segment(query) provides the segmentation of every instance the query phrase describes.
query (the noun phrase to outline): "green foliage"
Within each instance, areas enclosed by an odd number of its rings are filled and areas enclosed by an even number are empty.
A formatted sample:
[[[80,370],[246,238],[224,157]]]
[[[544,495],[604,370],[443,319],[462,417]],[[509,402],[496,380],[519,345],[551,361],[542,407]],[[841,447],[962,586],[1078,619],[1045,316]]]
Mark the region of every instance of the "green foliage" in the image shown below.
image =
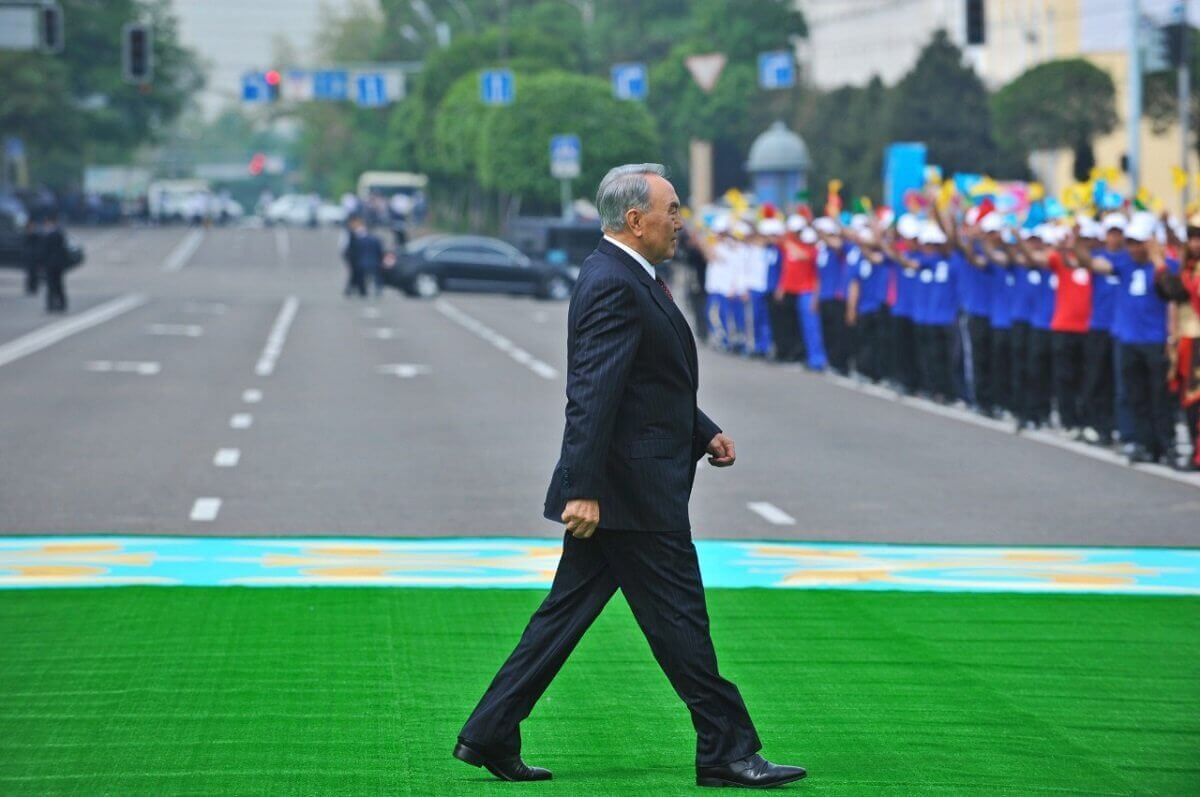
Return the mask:
[[[892,90],[888,128],[889,141],[922,141],[927,144],[929,161],[941,165],[948,175],[955,172],[992,172],[997,162],[997,148],[992,138],[988,94],[981,80],[972,69],[964,64],[961,50],[951,42],[944,30],[939,30],[922,51],[915,65]]]
[[[62,187],[77,183],[85,163],[112,163],[126,160],[137,146],[161,141],[192,95],[202,86],[202,76],[194,56],[179,43],[175,20],[165,0],[62,0],[65,34],[65,49],[58,55],[18,52],[0,52],[0,74],[4,75],[4,87],[0,95],[0,130],[25,140],[35,180]],[[147,19],[154,27],[154,82],[145,88],[124,83],[121,71],[121,27],[132,19]]]
[[[483,126],[477,158],[479,183],[484,187],[549,203],[557,197],[559,188],[549,171],[549,144],[552,134],[574,133],[580,137],[583,147],[581,177],[575,183],[589,192],[614,163],[654,161],[660,150],[653,119],[643,105],[616,100],[607,81],[563,72],[552,71],[534,75],[519,75],[515,103],[488,115]]]
[[[1110,75],[1081,57],[1043,63],[1028,70],[994,94],[990,102],[997,140],[1006,144],[1018,142],[1029,150],[1062,148],[1089,144],[1096,137],[1110,132],[1117,126],[1118,118],[1115,107],[1115,88]]]
[[[691,8],[692,31],[689,41],[712,51],[725,52],[732,62],[744,62],[755,64],[759,53],[766,51],[791,49],[794,39],[807,35],[807,28],[802,15],[795,3],[784,0],[698,0]]]

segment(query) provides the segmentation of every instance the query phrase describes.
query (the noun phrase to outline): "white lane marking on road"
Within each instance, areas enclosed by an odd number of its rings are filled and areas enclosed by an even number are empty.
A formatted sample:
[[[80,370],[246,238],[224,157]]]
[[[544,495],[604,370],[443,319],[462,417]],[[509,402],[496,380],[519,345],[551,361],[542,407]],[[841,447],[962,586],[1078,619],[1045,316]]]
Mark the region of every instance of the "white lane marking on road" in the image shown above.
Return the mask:
[[[167,324],[158,323],[151,324],[146,327],[147,334],[159,336],[179,336],[195,338],[202,336],[204,331],[202,327],[198,325],[186,324]]]
[[[838,386],[876,397],[897,402],[924,412],[1009,435],[1013,434],[1013,424],[979,416],[968,410],[946,406],[918,397],[902,396],[896,391],[833,374],[826,374],[826,380]],[[1025,439],[1109,464],[1195,487],[1200,487],[1200,476],[1177,472],[1168,467],[1160,465],[1144,465],[1130,466],[1122,456],[1111,450],[1065,439],[1053,432],[1037,430],[1021,432],[1020,437]]]
[[[96,360],[87,362],[84,367],[89,371],[101,373],[115,372],[120,373],[133,373],[143,376],[152,376],[161,373],[161,364],[157,362]]]
[[[776,506],[768,502],[750,502],[746,504],[749,509],[762,517],[769,522],[776,525],[794,525],[796,522],[794,518]]]
[[[162,266],[162,271],[173,272],[181,270],[187,263],[199,248],[204,238],[204,230],[196,229],[190,231],[172,250],[168,255]]]
[[[506,354],[515,361],[528,368],[537,375],[548,380],[554,379],[559,375],[555,369],[518,347],[505,337],[444,300],[438,300],[435,305],[436,309],[445,316]]]
[[[235,467],[240,462],[240,450],[236,448],[221,448],[216,453],[214,457],[213,464],[218,467]]]
[[[253,416],[248,413],[236,413],[230,417],[229,425],[233,429],[247,429],[253,424]]]
[[[430,373],[430,369],[427,365],[417,364],[397,363],[399,364],[392,364],[380,365],[376,369],[378,373],[388,375],[393,375],[400,378],[412,378],[418,375]]]
[[[299,301],[296,296],[289,296],[285,301],[273,325],[263,350],[255,368],[256,374],[260,376],[267,376],[273,373],[277,361],[282,351],[290,327],[298,309]]]
[[[73,317],[54,322],[0,346],[0,367],[47,347],[72,335],[110,320],[147,302],[145,295],[131,294],[107,302]]]
[[[283,263],[286,263],[290,252],[290,240],[287,231],[281,227],[275,227],[274,234],[276,249],[278,256]]]
[[[183,305],[184,312],[191,313],[215,315],[223,315],[227,312],[228,306],[222,303],[214,302],[188,302]]]
[[[209,497],[204,497],[195,499],[190,515],[190,520],[197,522],[210,522],[215,520],[219,512],[222,502],[221,498]]]
[[[257,403],[261,402],[263,395],[262,391],[257,389],[248,389],[242,392],[242,401],[245,403]]]
[[[383,340],[390,340],[396,338],[400,330],[384,327],[372,329],[363,334],[365,337]]]
[[[373,307],[363,308],[361,315],[365,319],[377,319],[381,317],[382,313],[378,308]]]

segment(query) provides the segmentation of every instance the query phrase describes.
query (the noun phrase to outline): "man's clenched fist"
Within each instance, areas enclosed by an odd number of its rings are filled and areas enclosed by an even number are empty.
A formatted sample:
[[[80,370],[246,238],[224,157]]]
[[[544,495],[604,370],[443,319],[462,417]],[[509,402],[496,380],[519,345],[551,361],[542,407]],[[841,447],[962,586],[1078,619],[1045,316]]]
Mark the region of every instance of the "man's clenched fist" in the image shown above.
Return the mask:
[[[575,537],[581,539],[589,538],[595,531],[599,524],[600,512],[598,501],[593,499],[576,499],[568,501],[562,514],[562,519],[568,531]]]

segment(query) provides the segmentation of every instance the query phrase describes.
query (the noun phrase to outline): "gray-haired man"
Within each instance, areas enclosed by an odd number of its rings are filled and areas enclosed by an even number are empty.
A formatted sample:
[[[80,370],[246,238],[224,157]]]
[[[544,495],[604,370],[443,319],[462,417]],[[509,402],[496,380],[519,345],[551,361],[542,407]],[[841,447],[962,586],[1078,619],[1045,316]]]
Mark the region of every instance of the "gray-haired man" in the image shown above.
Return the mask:
[[[528,766],[520,759],[520,726],[577,643],[617,589],[621,589],[664,672],[689,709],[697,734],[697,785],[764,787],[795,781],[806,776],[803,768],[772,765],[757,753],[762,746],[737,688],[719,675],[687,508],[697,462],[707,453],[713,467],[731,467],[736,457],[733,442],[695,405],[698,380],[696,347],[687,324],[653,265],[673,256],[681,224],[679,199],[659,164],[633,164],[614,168],[603,178],[596,196],[605,236],[582,266],[568,314],[568,366],[566,422],[561,453],[546,498],[545,517],[566,523],[562,557],[550,592],[461,731],[454,755],[505,780],[544,780],[552,777],[547,770]]]

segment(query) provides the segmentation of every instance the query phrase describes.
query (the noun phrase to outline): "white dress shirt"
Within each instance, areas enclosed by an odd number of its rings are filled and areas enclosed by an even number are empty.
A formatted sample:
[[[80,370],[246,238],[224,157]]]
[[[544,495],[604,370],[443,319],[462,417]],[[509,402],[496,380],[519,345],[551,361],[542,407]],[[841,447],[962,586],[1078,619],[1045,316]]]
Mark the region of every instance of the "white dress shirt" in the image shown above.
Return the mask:
[[[652,280],[656,280],[657,276],[654,267],[639,253],[630,247],[610,236],[606,234],[602,237],[621,249],[634,258],[636,262],[640,264]]]

